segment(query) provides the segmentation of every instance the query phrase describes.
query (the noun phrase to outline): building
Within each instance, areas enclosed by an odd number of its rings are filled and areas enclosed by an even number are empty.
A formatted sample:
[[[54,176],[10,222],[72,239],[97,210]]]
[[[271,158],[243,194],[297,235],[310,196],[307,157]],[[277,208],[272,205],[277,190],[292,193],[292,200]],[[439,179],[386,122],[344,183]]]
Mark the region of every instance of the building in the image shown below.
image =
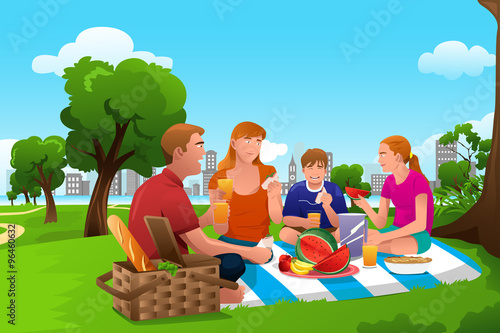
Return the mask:
[[[192,185],[193,191],[193,195],[195,196],[199,196],[200,194],[200,184],[196,183]]]
[[[147,180],[156,175],[156,167],[152,167],[152,176],[150,177],[143,177],[143,181],[142,183],[146,182]]]
[[[438,176],[439,172],[439,168],[441,165],[450,161],[457,161],[457,142],[455,141],[445,146],[439,143],[439,140],[436,140],[436,187],[441,187],[441,181]]]
[[[83,195],[82,190],[83,185],[82,176],[80,173],[70,173],[66,174],[66,195]]]
[[[89,190],[90,185],[90,181],[82,181],[82,195],[86,195],[86,196],[90,195]]]
[[[187,195],[192,195],[193,191],[192,192],[192,188],[188,187],[184,187],[184,189]]]
[[[109,195],[121,196],[122,194],[122,172],[120,169],[115,175],[112,181],[109,192]]]
[[[289,172],[288,178],[288,182],[282,182],[282,195],[287,195],[290,188],[295,184],[297,180],[296,175],[296,165],[294,161],[293,154],[291,160],[289,164],[288,172]]]
[[[208,185],[212,177],[217,171],[217,159],[216,157],[217,153],[212,150],[208,150],[210,151],[206,151],[206,157],[205,155],[206,165],[206,169],[202,171],[203,175],[203,195],[208,195]]]
[[[471,165],[471,169],[469,175],[471,177],[476,176],[477,172],[476,167],[476,162],[472,162]]]
[[[333,153],[331,152],[326,152],[326,154],[328,158],[328,164],[326,170],[327,171],[326,175],[325,180],[330,181],[331,177],[331,172],[333,168]]]
[[[371,183],[371,175],[374,174],[383,174],[382,169],[379,163],[366,163],[362,165],[363,167],[364,172],[363,175],[363,181],[369,183]]]
[[[436,181],[429,181],[429,184],[431,191],[435,191],[434,190],[436,187]]]
[[[132,170],[128,169],[127,168],[126,178],[127,184],[126,186],[127,190],[125,194],[127,196],[133,196],[141,184],[140,183],[140,178],[141,176],[136,172]]]
[[[371,177],[371,194],[374,195],[380,195],[382,190],[383,185],[386,179],[389,174],[372,174]]]

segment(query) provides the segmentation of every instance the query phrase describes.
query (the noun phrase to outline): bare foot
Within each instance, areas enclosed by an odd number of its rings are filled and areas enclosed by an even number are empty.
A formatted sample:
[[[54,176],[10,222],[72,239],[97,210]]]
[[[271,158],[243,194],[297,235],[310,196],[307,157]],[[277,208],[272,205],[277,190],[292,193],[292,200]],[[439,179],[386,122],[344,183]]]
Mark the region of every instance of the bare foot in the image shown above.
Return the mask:
[[[238,286],[240,287],[236,290],[232,290],[227,288],[221,288],[220,291],[220,303],[222,304],[237,303],[241,303],[243,299],[245,287],[243,286]]]

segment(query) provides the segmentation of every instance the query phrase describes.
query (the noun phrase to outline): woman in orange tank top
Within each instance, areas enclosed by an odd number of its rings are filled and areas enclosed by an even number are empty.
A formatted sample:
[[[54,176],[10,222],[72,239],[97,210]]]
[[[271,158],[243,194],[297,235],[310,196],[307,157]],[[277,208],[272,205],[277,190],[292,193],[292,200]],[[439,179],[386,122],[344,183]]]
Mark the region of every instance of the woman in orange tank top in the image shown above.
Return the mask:
[[[228,177],[233,177],[233,189],[232,196],[229,202],[230,211],[228,223],[224,224],[214,224],[214,231],[221,235],[220,240],[239,245],[254,246],[269,233],[270,220],[279,225],[282,220],[282,211],[281,184],[275,181],[270,184],[267,190],[263,189],[261,185],[267,177],[277,172],[274,167],[265,165],[261,162],[259,157],[262,143],[266,136],[265,130],[260,126],[251,122],[242,122],[235,127],[232,133],[228,152],[226,156],[218,165],[218,172],[213,175],[208,185],[211,204],[221,199],[222,194],[218,187],[218,179]]]

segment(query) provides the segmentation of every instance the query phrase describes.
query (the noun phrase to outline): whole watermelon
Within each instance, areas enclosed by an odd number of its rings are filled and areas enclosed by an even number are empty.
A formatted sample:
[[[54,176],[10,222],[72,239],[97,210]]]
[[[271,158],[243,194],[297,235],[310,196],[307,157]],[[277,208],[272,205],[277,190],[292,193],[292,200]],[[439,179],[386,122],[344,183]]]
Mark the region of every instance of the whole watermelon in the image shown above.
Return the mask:
[[[320,228],[310,228],[301,233],[297,240],[295,248],[296,254],[298,259],[307,263],[316,264],[337,250],[337,242],[330,232]]]

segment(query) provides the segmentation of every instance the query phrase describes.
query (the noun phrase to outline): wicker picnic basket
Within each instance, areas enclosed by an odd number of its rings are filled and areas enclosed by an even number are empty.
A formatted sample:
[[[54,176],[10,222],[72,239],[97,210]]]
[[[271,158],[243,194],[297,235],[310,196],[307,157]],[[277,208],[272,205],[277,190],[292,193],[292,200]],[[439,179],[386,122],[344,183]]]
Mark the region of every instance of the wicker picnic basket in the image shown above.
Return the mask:
[[[179,266],[177,273],[174,277],[167,270],[161,270],[138,272],[130,261],[117,262],[113,263],[113,270],[97,278],[97,285],[113,296],[113,307],[130,319],[135,321],[214,312],[220,311],[220,287],[225,287],[236,290],[239,285],[234,282],[219,278],[219,269],[220,259],[208,255],[196,254],[181,255],[167,218],[145,216],[145,220],[160,255],[162,259],[150,260],[157,269],[159,263],[166,260]],[[113,278],[113,288],[104,283]]]

